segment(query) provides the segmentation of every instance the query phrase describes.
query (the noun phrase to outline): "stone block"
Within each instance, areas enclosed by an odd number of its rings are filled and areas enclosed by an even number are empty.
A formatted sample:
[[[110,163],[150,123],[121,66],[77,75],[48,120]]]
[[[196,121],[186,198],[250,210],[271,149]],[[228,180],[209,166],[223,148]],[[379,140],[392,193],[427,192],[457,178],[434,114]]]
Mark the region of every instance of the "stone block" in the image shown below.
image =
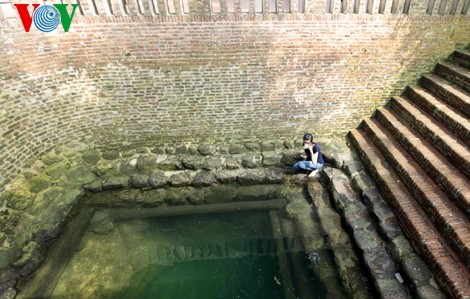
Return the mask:
[[[223,168],[223,161],[222,157],[218,156],[208,156],[210,157],[205,157],[203,162],[202,167],[205,170],[214,170]]]
[[[98,179],[99,180],[94,180],[93,182],[86,184],[83,187],[84,189],[89,191],[92,192],[99,192],[103,190],[102,181]]]
[[[275,149],[275,143],[273,141],[269,141],[265,140],[266,141],[262,141],[260,145],[260,149],[262,152],[269,151],[274,151]]]
[[[265,183],[272,184],[280,184],[283,182],[284,178],[283,173],[281,169],[266,169],[265,172]]]
[[[202,169],[204,163],[204,159],[202,156],[188,155],[187,156],[183,156],[181,160],[182,160],[182,164],[185,168],[189,169],[194,170]]]
[[[266,173],[262,170],[254,169],[248,169],[241,172],[238,176],[238,181],[241,185],[245,186],[252,185],[260,184],[264,183],[266,177]]]
[[[108,177],[103,183],[103,190],[113,190],[127,188],[129,183],[129,177],[125,176],[126,177],[117,176],[115,177]]]
[[[200,154],[205,156],[209,155],[213,155],[216,153],[217,149],[215,145],[213,144],[202,144],[198,146],[197,149]]]
[[[150,187],[149,180],[149,175],[139,174],[132,174],[130,178],[130,185],[131,187],[143,189],[148,188]]]
[[[209,190],[205,197],[205,201],[210,204],[215,203],[223,203],[233,201],[236,197],[238,193],[238,192],[237,188],[233,186],[219,185],[217,186],[212,186]]]
[[[358,161],[348,161],[343,167],[345,172],[348,176],[352,176],[353,174],[363,170],[364,168],[362,163]]]
[[[30,182],[30,192],[37,193],[43,190],[48,188],[50,185],[50,181],[48,177],[42,175],[38,175],[34,177],[33,177]]]
[[[197,173],[193,179],[192,181],[192,185],[196,187],[209,186],[217,182],[216,178],[214,173],[210,171],[202,171],[198,173]]]
[[[247,153],[249,154],[245,154],[242,158],[242,166],[246,168],[256,168],[260,166],[261,164],[262,159],[261,155],[253,153]]]
[[[175,153],[178,154],[188,154],[189,152],[187,146],[183,145],[179,146],[175,148]]]
[[[301,155],[300,150],[290,150],[282,152],[281,163],[287,166],[292,166],[297,162],[301,160],[300,153]]]
[[[40,160],[46,165],[52,165],[61,161],[62,161],[63,158],[54,153],[50,153],[46,155]]]
[[[405,257],[402,261],[402,268],[403,274],[418,285],[423,284],[427,284],[432,277],[432,274],[427,266],[423,260],[415,254],[413,254]]]
[[[251,152],[259,152],[260,150],[260,145],[257,143],[251,142],[247,142],[246,144],[245,142],[245,147]]]
[[[188,193],[188,189],[184,188],[169,188],[167,191],[165,201],[172,205],[184,205],[188,203],[187,201]]]
[[[229,156],[231,157],[227,157],[225,161],[225,167],[228,169],[239,169],[241,166],[240,162],[237,158],[233,157]]]
[[[380,245],[369,249],[368,249],[363,252],[364,262],[370,273],[373,278],[377,280],[377,279],[393,277],[397,270],[393,261],[386,250],[386,248]]]
[[[402,234],[397,236],[391,240],[392,247],[391,248],[391,252],[395,260],[401,260],[406,256],[412,254],[413,254],[414,251],[411,245],[409,240]]]
[[[236,183],[239,175],[243,173],[243,171],[241,170],[220,170],[216,172],[215,173],[215,174],[217,181],[223,184],[231,184]]]
[[[445,299],[448,297],[440,290],[435,288],[434,286],[430,285],[422,285],[418,287],[416,291],[418,299]]]
[[[166,190],[164,189],[153,189],[155,190],[150,190],[142,191],[139,196],[136,200],[136,202],[141,203],[152,206],[157,206],[163,203],[166,197]]]
[[[152,155],[141,155],[137,160],[136,167],[139,172],[149,174],[157,170],[159,166],[157,162],[157,160],[156,156]]]
[[[294,142],[290,140],[286,140],[285,142],[284,140],[284,144],[283,142],[285,148],[288,149],[293,149],[294,147]]]
[[[278,153],[274,151],[266,151],[262,152],[262,164],[265,166],[276,166],[280,164],[281,159],[281,155]]]
[[[380,298],[389,299],[409,299],[410,297],[406,291],[405,291],[403,286],[398,282],[398,280],[391,278],[380,278],[375,281],[375,283],[380,296]]]
[[[177,170],[183,169],[181,161],[174,156],[168,156],[162,161],[158,163],[158,167],[162,170],[166,171]]]
[[[177,187],[188,186],[190,185],[192,180],[190,175],[189,172],[185,171],[184,172],[180,172],[172,175],[169,177],[168,181],[171,186]]]
[[[68,170],[66,175],[68,180],[73,183],[85,184],[93,181],[96,179],[96,175],[93,173],[89,167],[83,164],[81,164],[76,166],[72,167]]]
[[[167,185],[168,181],[168,178],[163,171],[158,171],[153,173],[149,176],[148,181],[149,185],[153,188],[159,188],[164,186]]]
[[[242,154],[248,152],[248,150],[244,145],[240,144],[234,144],[232,145],[231,145],[229,150],[230,154]]]
[[[115,149],[110,149],[112,150],[107,150],[102,153],[102,158],[106,160],[115,160],[119,158],[120,158],[120,154],[119,150]]]
[[[101,154],[98,150],[94,149],[89,149],[82,154],[82,160],[86,163],[92,165],[96,164],[101,158]]]

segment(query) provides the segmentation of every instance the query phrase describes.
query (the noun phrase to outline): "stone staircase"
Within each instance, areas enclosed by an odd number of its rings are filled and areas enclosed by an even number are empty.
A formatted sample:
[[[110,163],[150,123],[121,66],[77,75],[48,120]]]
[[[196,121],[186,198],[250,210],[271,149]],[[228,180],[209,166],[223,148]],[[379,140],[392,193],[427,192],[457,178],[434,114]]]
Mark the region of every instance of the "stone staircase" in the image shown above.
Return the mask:
[[[425,259],[443,290],[452,298],[470,298],[470,55],[470,51],[454,51],[448,61],[437,64],[433,74],[422,75],[418,86],[408,86],[401,96],[393,97],[385,108],[378,109],[371,119],[364,120],[357,129],[349,132],[349,138],[359,153],[369,172],[376,181],[383,196],[392,207],[402,226],[417,252]]]

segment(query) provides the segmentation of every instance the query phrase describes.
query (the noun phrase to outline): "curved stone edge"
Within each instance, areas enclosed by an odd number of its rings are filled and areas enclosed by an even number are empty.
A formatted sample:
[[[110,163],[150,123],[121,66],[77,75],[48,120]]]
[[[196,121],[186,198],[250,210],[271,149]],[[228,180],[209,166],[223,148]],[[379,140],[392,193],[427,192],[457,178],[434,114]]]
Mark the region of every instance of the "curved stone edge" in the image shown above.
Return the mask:
[[[1,218],[0,245],[0,288],[6,294],[11,294],[17,278],[26,275],[39,265],[44,258],[43,244],[49,242],[60,234],[73,208],[92,193],[123,190],[119,203],[131,200],[133,205],[184,204],[201,204],[201,192],[192,192],[196,190],[208,190],[222,184],[235,184],[245,186],[252,186],[258,184],[278,184],[283,182],[285,174],[292,174],[291,165],[297,160],[301,151],[293,148],[301,146],[301,142],[271,142],[265,141],[261,143],[248,143],[227,148],[206,144],[196,147],[166,149],[162,151],[148,149],[122,149],[101,150],[77,143],[55,149],[37,161],[17,179],[7,186],[0,194],[0,214]],[[326,141],[318,141],[322,146],[326,162],[336,166],[343,166],[345,159],[338,150],[340,142]],[[170,192],[155,202],[149,202],[136,193],[167,188]],[[185,187],[187,193],[199,193],[195,196],[186,197],[184,203],[178,202],[178,197],[170,191]],[[293,176],[292,182],[301,185],[307,181],[305,174]],[[249,190],[243,196],[258,196]]]
[[[344,158],[342,165],[338,165],[340,169],[324,168],[324,175],[329,184],[331,196],[334,206],[342,216],[346,227],[359,250],[362,254],[366,265],[382,298],[417,298],[421,299],[432,298],[446,298],[434,279],[430,270],[424,262],[414,251],[410,243],[399,226],[397,219],[386,202],[381,196],[375,183],[366,172],[359,157],[354,151],[349,150],[340,155]],[[376,223],[377,229],[369,227],[366,223]],[[381,259],[387,259],[391,263],[381,263]],[[403,286],[407,287],[412,292],[410,293]]]

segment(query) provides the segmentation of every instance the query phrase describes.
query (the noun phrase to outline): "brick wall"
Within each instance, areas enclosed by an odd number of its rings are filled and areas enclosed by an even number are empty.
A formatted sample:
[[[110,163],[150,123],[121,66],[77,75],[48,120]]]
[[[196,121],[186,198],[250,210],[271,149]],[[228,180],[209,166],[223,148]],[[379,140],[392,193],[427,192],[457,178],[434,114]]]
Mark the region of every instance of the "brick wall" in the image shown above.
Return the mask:
[[[292,138],[308,130],[319,136],[344,135],[394,94],[399,94],[407,84],[414,82],[424,72],[429,72],[437,61],[445,58],[456,48],[462,48],[470,42],[470,16],[432,16],[350,15],[321,15],[260,18],[230,19],[191,16],[185,17],[92,17],[76,16],[68,33],[64,33],[61,28],[52,33],[43,33],[33,28],[26,34],[18,18],[1,19],[0,34],[0,188],[20,171],[54,146],[76,140],[100,147],[119,146],[125,144],[147,145],[165,142],[177,137],[176,142],[198,142],[207,138],[238,141],[260,138]]]

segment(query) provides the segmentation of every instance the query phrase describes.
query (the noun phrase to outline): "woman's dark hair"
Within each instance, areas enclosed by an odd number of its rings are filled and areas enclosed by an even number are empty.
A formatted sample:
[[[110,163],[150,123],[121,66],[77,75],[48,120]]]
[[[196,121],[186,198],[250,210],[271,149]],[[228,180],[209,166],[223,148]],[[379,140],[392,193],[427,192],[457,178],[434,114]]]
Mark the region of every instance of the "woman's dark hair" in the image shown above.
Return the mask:
[[[313,138],[312,134],[308,133],[306,133],[303,138],[303,140],[307,140],[311,142],[313,142]]]

